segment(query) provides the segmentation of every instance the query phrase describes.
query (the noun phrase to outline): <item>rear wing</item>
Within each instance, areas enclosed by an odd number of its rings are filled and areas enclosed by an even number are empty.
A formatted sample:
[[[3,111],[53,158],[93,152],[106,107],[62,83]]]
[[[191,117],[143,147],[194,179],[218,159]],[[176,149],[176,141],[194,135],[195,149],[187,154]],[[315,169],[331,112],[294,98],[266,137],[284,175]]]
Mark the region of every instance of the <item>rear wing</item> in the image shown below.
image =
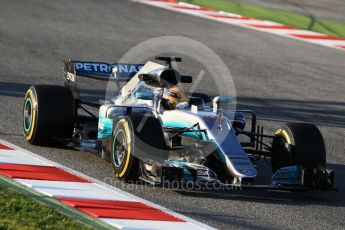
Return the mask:
[[[98,80],[105,81],[113,80],[126,82],[132,79],[132,77],[145,65],[141,64],[131,64],[117,63],[111,64],[99,62],[75,61],[69,60],[64,62],[64,82],[65,86],[70,88],[75,97],[75,98],[79,99],[79,92],[78,88],[77,81],[79,77],[89,78]]]
[[[99,62],[93,62],[73,61],[69,60],[64,62],[64,72],[72,74],[76,76],[91,78],[96,79],[103,80],[107,81],[112,79],[123,81],[129,81],[141,68],[144,64],[129,64],[117,63],[111,64]],[[115,68],[117,69],[116,74],[113,74],[113,69]]]

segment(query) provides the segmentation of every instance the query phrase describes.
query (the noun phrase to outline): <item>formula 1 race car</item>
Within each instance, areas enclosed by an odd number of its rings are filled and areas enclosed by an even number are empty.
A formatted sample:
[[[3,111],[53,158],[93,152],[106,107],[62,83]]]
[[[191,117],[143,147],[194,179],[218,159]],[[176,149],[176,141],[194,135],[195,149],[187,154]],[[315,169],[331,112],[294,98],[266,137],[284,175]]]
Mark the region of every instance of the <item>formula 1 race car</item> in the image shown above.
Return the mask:
[[[226,111],[222,106],[231,101],[230,96],[216,96],[212,98],[208,95],[201,93],[185,94],[184,102],[172,103],[164,96],[172,87],[192,82],[192,77],[182,75],[170,65],[174,61],[179,62],[182,58],[170,57],[156,57],[160,61],[164,61],[165,65],[149,61],[145,64],[111,64],[96,62],[64,61],[64,86],[50,85],[34,85],[26,92],[23,113],[24,117],[23,125],[25,138],[29,143],[37,145],[47,145],[56,140],[82,150],[89,150],[95,152],[105,159],[111,162],[116,177],[126,181],[140,180],[157,185],[175,181],[203,184],[213,183],[225,186],[229,185],[245,188],[288,190],[310,190],[314,189],[329,190],[333,189],[334,179],[334,172],[326,168],[326,152],[323,138],[319,130],[315,125],[307,123],[288,123],[279,128],[271,135],[264,134],[262,127],[257,126],[256,114],[249,110]],[[116,82],[121,89],[119,95],[100,104],[82,99],[77,83],[82,77]],[[265,185],[256,185],[257,169],[256,163],[262,156],[270,160],[270,167],[272,171],[271,182]],[[86,108],[87,107],[98,109],[98,116]]]

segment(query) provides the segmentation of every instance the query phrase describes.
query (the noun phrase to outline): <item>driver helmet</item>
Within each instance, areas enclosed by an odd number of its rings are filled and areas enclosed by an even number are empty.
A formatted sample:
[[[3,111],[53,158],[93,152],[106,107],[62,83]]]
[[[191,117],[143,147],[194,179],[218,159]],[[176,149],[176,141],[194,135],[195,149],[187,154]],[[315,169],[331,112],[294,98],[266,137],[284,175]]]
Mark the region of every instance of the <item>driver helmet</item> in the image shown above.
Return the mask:
[[[167,107],[167,109],[176,109],[177,104],[188,101],[187,95],[185,93],[179,86],[175,85],[163,91],[163,99],[165,99],[166,105],[163,107]]]

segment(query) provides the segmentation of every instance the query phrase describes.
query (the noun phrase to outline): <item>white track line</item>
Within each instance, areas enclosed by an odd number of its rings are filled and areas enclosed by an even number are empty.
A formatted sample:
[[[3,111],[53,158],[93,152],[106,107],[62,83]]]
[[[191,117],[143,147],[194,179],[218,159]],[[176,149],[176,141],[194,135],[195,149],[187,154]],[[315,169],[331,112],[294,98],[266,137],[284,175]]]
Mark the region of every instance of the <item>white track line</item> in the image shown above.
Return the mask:
[[[99,218],[101,220],[113,226],[122,229],[124,228],[120,227],[126,225],[126,230],[143,229],[147,230],[150,229],[155,230],[162,229],[162,226],[164,226],[164,230],[188,230],[190,229],[186,228],[185,224],[180,222],[172,222],[168,224],[170,225],[166,225],[165,221],[154,221],[156,222],[151,221],[151,222],[139,220],[118,219]]]

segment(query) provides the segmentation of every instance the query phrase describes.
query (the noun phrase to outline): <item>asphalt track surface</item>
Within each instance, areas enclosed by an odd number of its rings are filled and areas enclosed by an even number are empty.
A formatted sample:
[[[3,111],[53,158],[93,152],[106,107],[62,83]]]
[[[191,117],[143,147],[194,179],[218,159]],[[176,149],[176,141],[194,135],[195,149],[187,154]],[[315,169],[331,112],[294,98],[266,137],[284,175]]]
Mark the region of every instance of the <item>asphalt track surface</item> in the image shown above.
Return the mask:
[[[62,60],[69,58],[115,62],[133,46],[150,38],[166,35],[179,35],[198,40],[212,49],[221,57],[228,66],[235,80],[239,107],[252,109],[258,112],[261,124],[265,125],[267,132],[271,132],[286,120],[308,121],[317,123],[325,138],[328,154],[328,167],[336,171],[336,186],[340,192],[318,192],[293,194],[286,192],[239,192],[197,193],[179,192],[156,188],[135,187],[114,181],[116,186],[137,195],[220,229],[243,228],[274,229],[345,229],[345,183],[343,179],[345,175],[345,123],[344,119],[345,115],[345,52],[329,48],[211,21],[187,15],[180,14],[127,1],[45,1],[26,1],[0,1],[0,106],[0,138],[6,140],[100,180],[112,178],[112,166],[93,154],[69,149],[38,147],[27,144],[22,135],[22,121],[21,112],[24,93],[31,84],[62,84]],[[186,71],[193,69],[190,65]]]

